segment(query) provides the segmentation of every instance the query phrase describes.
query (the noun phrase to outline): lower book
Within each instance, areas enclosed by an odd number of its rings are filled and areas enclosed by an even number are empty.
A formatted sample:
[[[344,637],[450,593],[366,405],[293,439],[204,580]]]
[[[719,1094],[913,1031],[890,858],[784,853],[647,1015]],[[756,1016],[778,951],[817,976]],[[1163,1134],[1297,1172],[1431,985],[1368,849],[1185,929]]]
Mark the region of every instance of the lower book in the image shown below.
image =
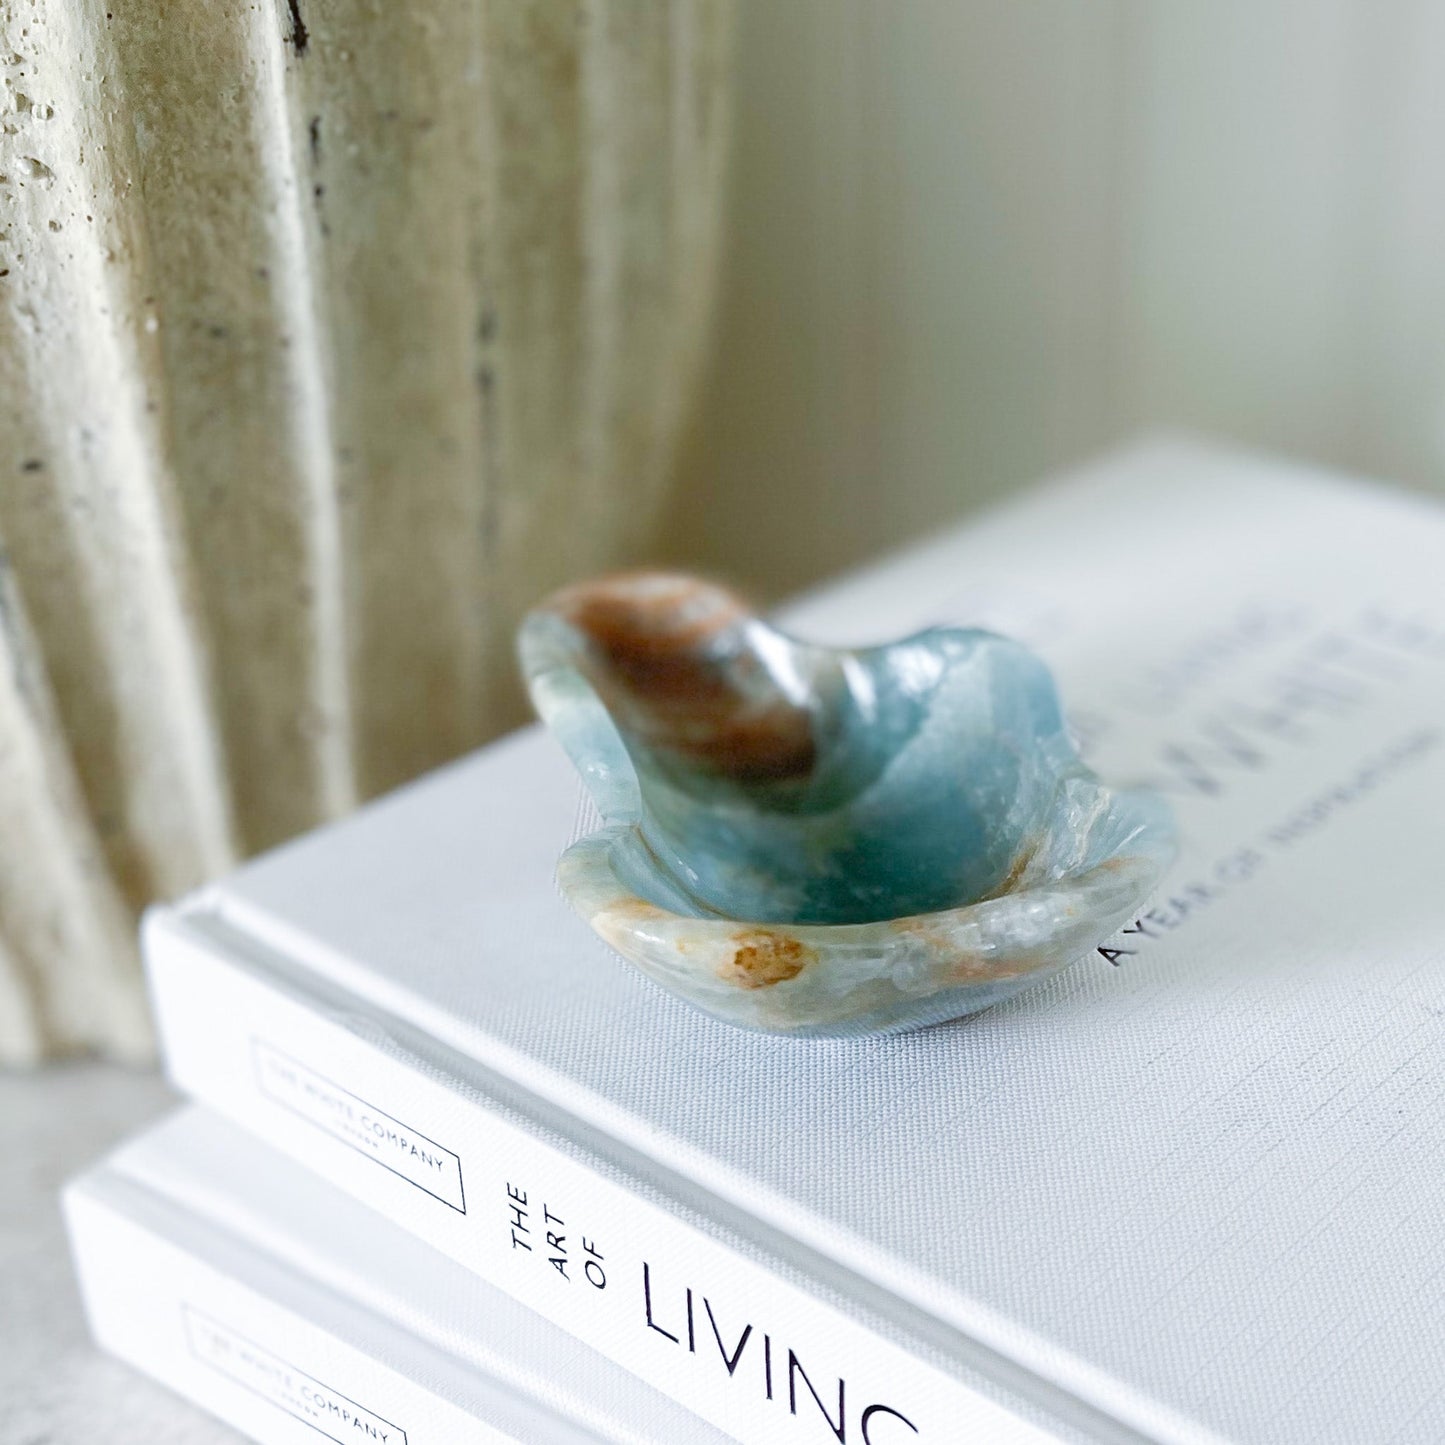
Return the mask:
[[[450,1260],[217,1117],[189,1108],[123,1147],[66,1189],[65,1210],[87,1313],[99,1344],[264,1445],[310,1445],[320,1439],[388,1445],[487,1445],[526,1442],[726,1445],[727,1437],[502,1293],[458,1271]]]

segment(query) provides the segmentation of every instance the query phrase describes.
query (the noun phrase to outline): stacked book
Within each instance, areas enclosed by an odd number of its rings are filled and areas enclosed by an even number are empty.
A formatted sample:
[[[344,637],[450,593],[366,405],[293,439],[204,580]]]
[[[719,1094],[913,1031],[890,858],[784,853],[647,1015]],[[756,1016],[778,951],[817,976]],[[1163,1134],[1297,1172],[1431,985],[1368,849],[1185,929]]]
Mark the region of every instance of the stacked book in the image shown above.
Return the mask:
[[[782,619],[797,633],[832,643],[880,641],[944,621],[983,625],[1025,640],[1052,664],[1086,759],[1111,782],[1152,784],[1172,798],[1184,840],[1177,866],[1140,915],[1071,969],[979,1017],[895,1037],[818,1042],[745,1034],[698,1015],[611,956],[554,892],[552,866],[589,815],[562,751],[536,729],[517,734],[148,918],[144,947],[170,1076],[197,1104],[72,1185],[67,1202],[87,1303],[100,1341],[263,1442],[738,1441],[775,1445],[992,1445],[996,1442],[1440,1442],[1445,1425],[1445,510],[1419,499],[1203,447],[1161,443],[1120,455],[797,604]]]

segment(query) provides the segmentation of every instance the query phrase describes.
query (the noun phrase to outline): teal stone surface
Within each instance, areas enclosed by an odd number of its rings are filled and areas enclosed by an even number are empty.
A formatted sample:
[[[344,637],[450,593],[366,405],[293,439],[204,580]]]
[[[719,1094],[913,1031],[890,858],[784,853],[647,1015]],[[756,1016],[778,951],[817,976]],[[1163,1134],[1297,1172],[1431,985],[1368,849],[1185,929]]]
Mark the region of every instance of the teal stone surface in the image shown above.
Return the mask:
[[[1109,790],[1079,759],[1066,730],[1056,689],[1046,666],[1022,645],[980,629],[934,628],[890,644],[848,651],[811,645],[776,630],[727,590],[685,575],[640,572],[581,584],[558,593],[524,619],[518,645],[533,703],[578,768],[604,820],[602,831],[573,845],[559,863],[559,881],[570,902],[617,951],[663,985],[732,1024],[801,1036],[841,1036],[914,1027],[977,1011],[1064,966],[1112,933],[1150,893],[1173,854],[1173,825],[1164,802],[1149,792]]]

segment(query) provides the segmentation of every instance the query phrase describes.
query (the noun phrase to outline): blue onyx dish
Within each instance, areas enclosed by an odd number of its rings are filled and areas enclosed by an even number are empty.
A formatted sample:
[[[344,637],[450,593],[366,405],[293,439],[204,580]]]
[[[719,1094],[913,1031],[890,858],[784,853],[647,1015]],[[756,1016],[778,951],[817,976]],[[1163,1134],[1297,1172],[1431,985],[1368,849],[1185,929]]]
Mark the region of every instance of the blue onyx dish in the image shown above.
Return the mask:
[[[615,950],[657,982],[718,1018],[744,1027],[809,1038],[892,1032],[974,1013],[1061,969],[1110,935],[1148,897],[1174,853],[1172,819],[1152,792],[1111,790],[1081,763],[1067,735],[1054,683],[1044,664],[1020,644],[978,629],[936,628],[885,646],[841,651],[792,639],[753,614],[729,591],[684,575],[641,573],[601,579],[559,592],[525,618],[518,645],[533,704],[578,768],[604,820],[603,830],[574,844],[559,861],[558,880],[569,902]]]

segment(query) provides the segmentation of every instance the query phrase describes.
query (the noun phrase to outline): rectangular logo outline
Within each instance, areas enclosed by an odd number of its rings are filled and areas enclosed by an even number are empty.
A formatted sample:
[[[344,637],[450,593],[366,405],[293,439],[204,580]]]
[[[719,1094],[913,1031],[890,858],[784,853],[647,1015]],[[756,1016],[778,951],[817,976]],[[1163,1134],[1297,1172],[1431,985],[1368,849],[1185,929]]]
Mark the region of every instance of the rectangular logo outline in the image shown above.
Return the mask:
[[[213,1329],[233,1337],[254,1351],[273,1360],[333,1396],[387,1426],[399,1436],[401,1445],[408,1445],[407,1432],[398,1425],[297,1367],[201,1309],[183,1301],[180,1305],[188,1352],[194,1360],[325,1437],[342,1445],[347,1445],[347,1437],[334,1435],[328,1430],[290,1409],[278,1399],[224,1369],[197,1349],[191,1325],[192,1316],[202,1321]]]
[[[320,1132],[354,1151],[462,1215],[467,1214],[463,1163],[459,1155],[374,1105],[262,1038],[253,1035],[250,1039],[253,1073],[257,1087],[263,1097],[308,1123]],[[373,1114],[451,1158],[456,1163],[460,1205],[392,1166],[376,1155],[343,1136],[330,1130],[292,1103],[267,1088],[259,1054],[262,1049],[267,1049],[296,1068],[313,1075],[333,1090],[360,1105]]]

